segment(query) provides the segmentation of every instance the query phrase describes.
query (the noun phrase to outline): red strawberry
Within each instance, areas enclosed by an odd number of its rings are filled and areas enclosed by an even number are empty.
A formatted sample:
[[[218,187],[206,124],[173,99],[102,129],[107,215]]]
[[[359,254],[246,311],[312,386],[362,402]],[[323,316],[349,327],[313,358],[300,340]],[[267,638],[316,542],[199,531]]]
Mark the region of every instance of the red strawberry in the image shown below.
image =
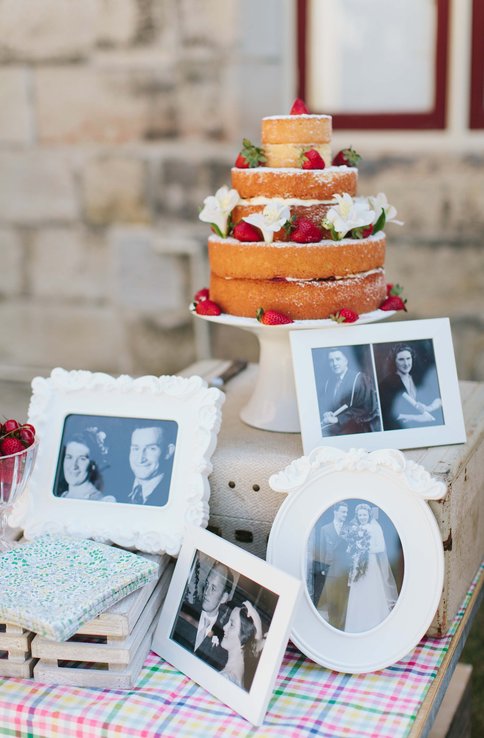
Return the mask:
[[[347,237],[358,239],[366,238],[370,236],[373,232],[374,227],[371,223],[370,225],[357,228],[351,230],[347,235]]]
[[[25,450],[24,445],[20,439],[13,437],[5,437],[0,443],[0,450],[3,456],[7,456],[18,453]]]
[[[310,149],[303,152],[300,158],[301,165],[302,169],[310,170],[319,169],[325,169],[325,163],[319,152],[315,149]]]
[[[245,158],[242,153],[240,151],[236,158],[234,165],[237,168],[249,168],[249,166]]]
[[[345,165],[351,167],[356,167],[361,158],[361,157],[350,145],[350,147],[339,151],[334,158],[332,162],[333,166],[340,166]]]
[[[301,217],[291,222],[291,228],[289,231],[290,239],[295,242],[300,243],[312,243],[322,241],[322,229],[307,218]]]
[[[290,115],[296,115],[311,114],[305,103],[301,98],[296,98],[292,106],[290,111]]]
[[[406,300],[402,299],[399,295],[391,295],[385,299],[383,303],[380,305],[380,309],[384,311],[397,311],[402,310],[407,311],[406,304],[405,306]]]
[[[269,310],[265,311],[262,307],[257,309],[256,313],[256,317],[258,321],[265,325],[278,325],[289,324],[294,322],[291,318],[281,313],[274,310]]]
[[[209,292],[208,288],[202,288],[195,293],[194,298],[194,302],[196,303],[200,302],[209,298]]]
[[[249,223],[242,220],[235,227],[233,233],[234,238],[235,238],[242,242],[260,242],[264,240],[261,231],[257,228]]]
[[[347,308],[343,308],[335,313],[330,315],[329,317],[336,322],[341,323],[353,323],[359,319],[359,314],[352,310]]]
[[[386,285],[387,297],[379,308],[387,311],[400,310],[406,310],[406,299],[402,298],[403,287],[398,284],[389,283]]]
[[[401,295],[403,291],[403,287],[402,287],[398,284],[389,283],[386,285],[387,295],[388,296]]]
[[[262,148],[255,146],[249,139],[243,138],[243,147],[236,159],[235,163],[235,167],[240,168],[250,168],[257,167],[264,163],[266,159]]]
[[[221,314],[221,309],[216,303],[209,299],[205,299],[195,305],[195,312],[200,315],[216,316]]]

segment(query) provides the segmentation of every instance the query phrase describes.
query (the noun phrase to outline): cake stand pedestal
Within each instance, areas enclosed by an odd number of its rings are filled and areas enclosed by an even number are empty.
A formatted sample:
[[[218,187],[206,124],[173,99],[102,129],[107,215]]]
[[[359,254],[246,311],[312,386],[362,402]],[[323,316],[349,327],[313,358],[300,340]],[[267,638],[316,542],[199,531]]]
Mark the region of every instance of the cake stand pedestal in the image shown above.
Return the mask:
[[[341,327],[342,324],[329,319],[319,320],[302,320],[279,326],[266,326],[254,319],[222,314],[218,316],[204,316],[193,313],[196,317],[215,323],[234,327],[249,331],[257,336],[260,350],[258,374],[252,395],[240,414],[242,421],[251,426],[264,430],[279,432],[300,432],[300,428],[289,334],[290,331]],[[362,315],[353,325],[376,322],[394,315],[393,311],[376,310]]]

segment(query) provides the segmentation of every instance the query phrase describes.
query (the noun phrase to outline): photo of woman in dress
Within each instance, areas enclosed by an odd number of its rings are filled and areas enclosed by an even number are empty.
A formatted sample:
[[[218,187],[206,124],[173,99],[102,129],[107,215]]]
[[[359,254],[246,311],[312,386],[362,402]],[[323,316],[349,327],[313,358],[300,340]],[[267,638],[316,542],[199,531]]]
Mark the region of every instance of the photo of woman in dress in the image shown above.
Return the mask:
[[[369,630],[381,623],[390,613],[398,598],[403,579],[403,552],[399,536],[391,520],[382,510],[361,499],[344,499],[335,504],[319,518],[310,535],[308,544],[307,585],[309,595],[320,616],[334,628],[347,632],[361,632]]]
[[[370,504],[360,503],[355,507],[355,515],[349,526],[347,537],[347,548],[351,561],[348,579],[349,592],[344,631],[349,632],[363,632],[371,629],[383,621],[389,614],[397,601],[398,593],[395,579],[389,564],[382,528],[376,519],[372,517]]]
[[[106,435],[96,427],[86,429],[67,438],[63,450],[59,479],[56,489],[56,496],[61,498],[96,501],[116,502],[116,497],[103,494],[104,481],[102,473],[107,464],[106,458],[108,451],[105,443]]]
[[[380,400],[384,430],[389,430],[444,425],[443,411],[432,341],[424,339],[406,343],[374,344],[374,350]]]
[[[241,606],[228,604],[230,608],[229,619],[223,628],[224,634],[221,645],[228,653],[226,665],[220,673],[238,686],[248,691],[250,687],[257,662],[263,647],[263,634],[261,618],[256,608],[246,599]]]

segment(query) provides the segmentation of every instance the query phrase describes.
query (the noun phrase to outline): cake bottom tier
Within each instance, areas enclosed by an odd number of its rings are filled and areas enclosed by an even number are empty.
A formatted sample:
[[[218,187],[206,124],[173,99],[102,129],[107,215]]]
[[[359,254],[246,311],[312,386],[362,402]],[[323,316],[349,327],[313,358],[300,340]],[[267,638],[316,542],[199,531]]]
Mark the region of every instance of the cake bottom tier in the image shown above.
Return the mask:
[[[224,313],[245,317],[255,318],[257,309],[261,307],[265,310],[274,309],[295,320],[325,319],[342,308],[348,308],[360,314],[378,309],[386,296],[386,285],[383,268],[340,279],[331,279],[304,281],[237,279],[224,279],[212,273],[210,277],[210,298],[218,304]]]

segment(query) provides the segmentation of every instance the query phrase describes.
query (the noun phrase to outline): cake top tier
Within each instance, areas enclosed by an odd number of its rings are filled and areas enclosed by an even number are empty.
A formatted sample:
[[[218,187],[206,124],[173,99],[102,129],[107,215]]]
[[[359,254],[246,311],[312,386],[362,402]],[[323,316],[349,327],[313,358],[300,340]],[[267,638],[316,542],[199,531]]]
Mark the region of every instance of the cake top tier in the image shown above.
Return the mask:
[[[312,115],[305,114],[301,115],[277,116],[266,117],[262,119],[262,144],[293,144],[306,145],[328,143],[331,141],[332,128],[332,120],[331,116],[323,115]]]

